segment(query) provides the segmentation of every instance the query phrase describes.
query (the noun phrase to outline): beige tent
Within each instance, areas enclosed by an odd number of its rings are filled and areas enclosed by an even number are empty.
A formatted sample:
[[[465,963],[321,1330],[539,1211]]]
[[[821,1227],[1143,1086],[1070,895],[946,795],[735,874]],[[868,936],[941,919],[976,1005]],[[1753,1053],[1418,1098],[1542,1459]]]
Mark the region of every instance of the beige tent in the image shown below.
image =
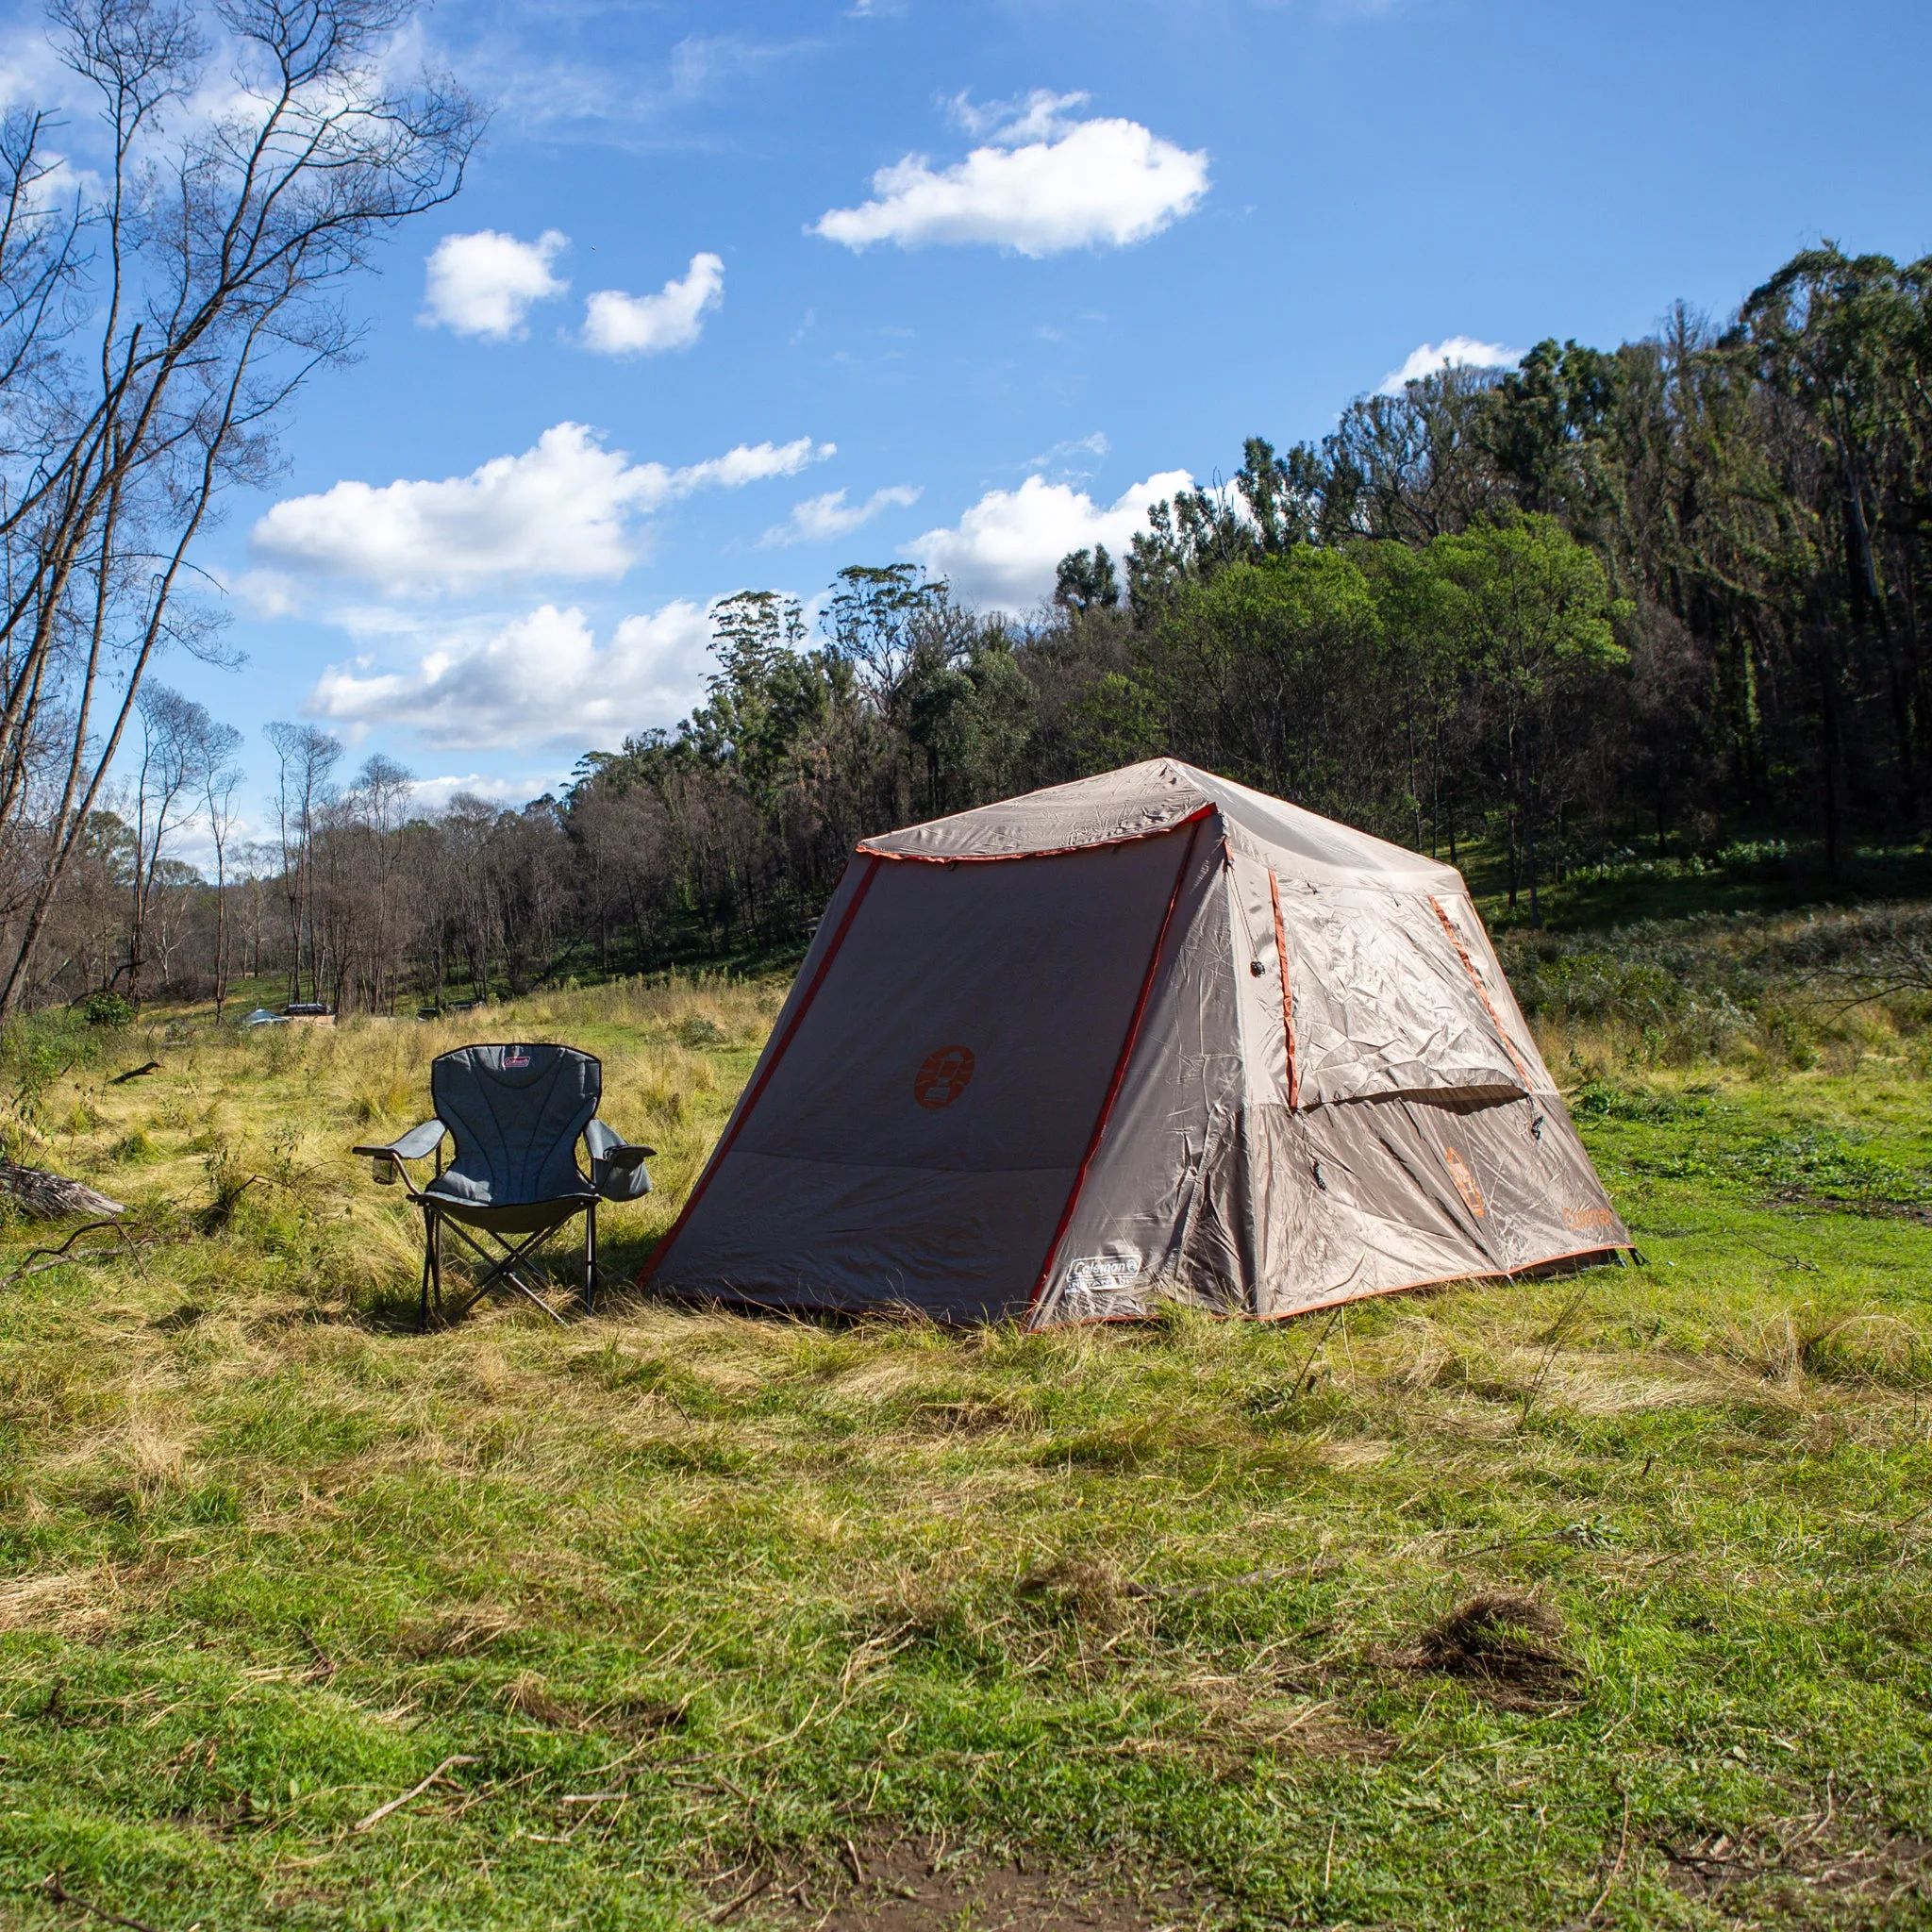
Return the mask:
[[[836,892],[760,1060],[682,1215],[645,1273],[675,1292],[794,1307],[913,1307],[943,1320],[1059,1323],[1139,1314],[1161,1296],[1270,1318],[1439,1280],[1506,1274],[1627,1247],[1628,1238],[1576,1137],[1457,871],[1180,762],[1161,758],[864,841]]]

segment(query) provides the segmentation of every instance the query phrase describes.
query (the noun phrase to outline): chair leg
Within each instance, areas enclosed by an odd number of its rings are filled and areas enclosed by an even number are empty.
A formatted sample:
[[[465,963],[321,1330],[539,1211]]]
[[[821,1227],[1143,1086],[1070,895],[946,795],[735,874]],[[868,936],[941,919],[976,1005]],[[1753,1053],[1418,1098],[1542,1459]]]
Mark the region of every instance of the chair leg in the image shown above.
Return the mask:
[[[425,1202],[423,1209],[425,1222],[425,1245],[421,1287],[421,1300],[419,1311],[419,1333],[427,1333],[432,1271],[435,1249],[435,1209]]]
[[[596,1206],[594,1202],[586,1210],[586,1236],[584,1287],[584,1306],[587,1314],[594,1313],[596,1274]]]

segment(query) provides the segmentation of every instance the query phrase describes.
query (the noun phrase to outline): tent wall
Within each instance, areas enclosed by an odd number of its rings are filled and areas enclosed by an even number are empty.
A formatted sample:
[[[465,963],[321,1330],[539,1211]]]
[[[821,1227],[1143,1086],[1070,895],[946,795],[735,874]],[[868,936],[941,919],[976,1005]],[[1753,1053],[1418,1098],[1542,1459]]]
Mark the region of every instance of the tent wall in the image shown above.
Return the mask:
[[[789,1008],[691,1208],[660,1255],[656,1276],[673,1288],[803,1306],[908,1306],[963,1320],[1024,1315],[1087,1153],[1174,893],[1185,832],[1064,856],[958,867],[865,858],[858,882],[826,917],[799,997]]]

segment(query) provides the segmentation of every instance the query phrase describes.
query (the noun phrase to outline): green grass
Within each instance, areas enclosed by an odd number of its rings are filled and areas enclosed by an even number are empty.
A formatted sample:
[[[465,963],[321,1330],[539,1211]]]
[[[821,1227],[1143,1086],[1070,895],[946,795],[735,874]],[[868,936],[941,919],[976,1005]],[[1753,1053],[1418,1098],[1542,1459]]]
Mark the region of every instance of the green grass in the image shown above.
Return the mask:
[[[1932,1121],[1916,1013],[1789,1018],[1774,1038],[1749,1013],[1703,1058],[1622,1011],[1543,1021],[1587,1139],[1649,1265],[1391,1298],[1329,1322],[1262,1326],[1196,1317],[1043,1334],[750,1320],[632,1301],[564,1328],[512,1307],[419,1338],[408,1216],[346,1158],[348,1143],[420,1117],[430,1054],[465,1037],[465,1019],[216,1037],[199,1017],[15,1041],[18,1150],[132,1203],[150,1247],[13,1281],[0,1306],[0,1919],[80,1925],[41,1882],[157,1928],[703,1925],[778,1865],[808,1905],[748,1899],[734,1923],[813,1922],[860,1852],[909,1836],[986,1858],[1016,1852],[1134,1897],[1178,1885],[1190,1922],[1365,1927],[1909,1925],[1932,1914]],[[491,1031],[566,1036],[606,1055],[608,1116],[660,1148],[659,1194],[606,1221],[617,1265],[630,1267],[668,1222],[746,1072],[783,988],[716,980],[564,993],[492,1013]],[[1504,1685],[1447,1670],[1430,1628],[1479,1595],[1529,1599],[1559,1616],[1566,1670]],[[355,1825],[453,1757],[470,1760],[368,1830]],[[11,1227],[1,1273],[60,1236]]]

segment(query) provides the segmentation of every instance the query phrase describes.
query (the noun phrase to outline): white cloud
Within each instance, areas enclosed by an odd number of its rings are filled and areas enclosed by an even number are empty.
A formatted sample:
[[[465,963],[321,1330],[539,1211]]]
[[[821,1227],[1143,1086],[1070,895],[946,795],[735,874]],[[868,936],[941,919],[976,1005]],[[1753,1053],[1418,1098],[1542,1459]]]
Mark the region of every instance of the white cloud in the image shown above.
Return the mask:
[[[1104,543],[1118,560],[1127,550],[1134,533],[1145,529],[1149,507],[1192,486],[1187,471],[1160,473],[1130,487],[1109,506],[1098,507],[1087,492],[1031,475],[1016,491],[991,491],[966,511],[955,526],[932,530],[901,548],[933,575],[946,576],[961,595],[974,603],[1018,611],[1032,608],[1052,592],[1057,564],[1068,552]]]
[[[1099,458],[1106,457],[1110,451],[1110,441],[1104,431],[1097,431],[1085,438],[1064,441],[1029,459],[1024,467],[1030,470],[1041,470],[1065,465],[1068,459],[1084,456]]]
[[[760,546],[788,545],[808,541],[828,541],[859,528],[888,508],[908,508],[923,494],[919,486],[904,485],[880,488],[861,504],[848,505],[843,488],[795,504],[787,522],[764,532]]]
[[[1004,246],[1034,258],[1079,247],[1124,246],[1150,238],[1192,210],[1208,188],[1208,154],[1185,150],[1124,118],[1066,122],[1062,113],[1086,98],[1039,91],[1023,101],[976,109],[961,96],[952,109],[973,134],[990,137],[962,161],[936,172],[925,156],[909,155],[873,175],[874,198],[858,207],[828,210],[809,231],[857,250],[880,242],[909,247],[934,243],[984,243]]]
[[[308,696],[308,714],[341,724],[412,727],[425,745],[438,749],[613,749],[642,724],[673,721],[703,697],[710,632],[708,612],[692,602],[676,601],[649,615],[626,617],[600,647],[582,610],[547,604],[495,628],[458,627],[432,642],[406,671],[385,671],[366,658],[345,668],[329,667]]]
[[[504,341],[523,334],[526,313],[533,303],[566,293],[570,283],[553,273],[553,264],[568,245],[568,238],[557,230],[547,231],[534,242],[523,242],[511,235],[487,230],[444,237],[426,259],[425,310],[418,319],[425,325],[444,325],[457,333]]]
[[[618,291],[599,291],[589,297],[583,340],[588,349],[606,355],[654,354],[689,347],[698,341],[706,314],[723,304],[724,262],[715,253],[694,254],[684,278],[669,280],[658,294],[635,297]]]
[[[1424,343],[1413,350],[1400,368],[1388,374],[1376,393],[1400,396],[1408,382],[1423,379],[1452,366],[1491,369],[1514,367],[1522,358],[1524,351],[1478,341],[1463,335],[1447,338],[1440,344]]]
[[[634,464],[621,452],[607,450],[588,426],[567,421],[551,428],[527,452],[491,459],[467,475],[436,480],[398,480],[382,487],[345,480],[320,493],[283,500],[258,521],[250,536],[255,550],[274,565],[371,582],[391,594],[465,590],[491,580],[541,575],[615,578],[636,559],[636,520],[702,488],[734,488],[769,477],[791,475],[836,451],[805,436],[783,444],[741,445],[721,456],[675,470],[658,462]]]
[[[953,118],[970,136],[986,137],[1000,145],[1012,146],[1048,138],[1065,129],[1065,112],[1085,105],[1090,97],[1084,91],[1059,94],[1041,89],[1016,99],[973,104],[969,92],[962,92],[946,104]]]
[[[565,769],[508,777],[475,773],[439,774],[410,781],[409,793],[412,809],[430,813],[445,809],[457,795],[467,795],[513,809],[547,791],[556,791],[570,782]]]
[[[264,570],[250,570],[229,581],[224,579],[224,587],[241,599],[250,615],[264,619],[279,619],[300,614],[303,607],[303,587],[298,580],[282,572]]]

